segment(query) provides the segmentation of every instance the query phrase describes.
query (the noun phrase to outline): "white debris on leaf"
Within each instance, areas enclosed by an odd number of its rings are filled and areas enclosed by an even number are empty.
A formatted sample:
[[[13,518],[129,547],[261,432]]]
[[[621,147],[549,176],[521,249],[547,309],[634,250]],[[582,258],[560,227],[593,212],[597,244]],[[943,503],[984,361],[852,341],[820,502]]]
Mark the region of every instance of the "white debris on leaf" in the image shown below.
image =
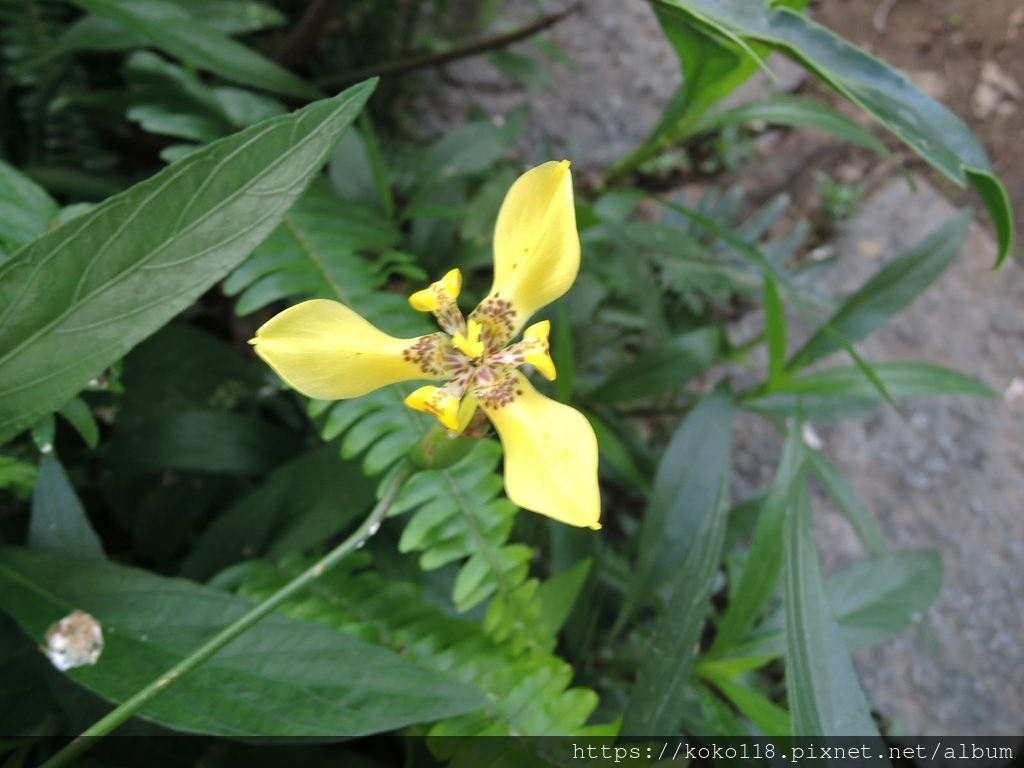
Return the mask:
[[[824,442],[820,436],[809,422],[804,422],[802,426],[802,438],[804,443],[813,450],[821,450],[824,446]]]
[[[76,610],[51,626],[46,633],[47,647],[42,649],[53,665],[60,671],[64,671],[82,666],[96,664],[103,650],[104,642],[100,623],[87,612]]]
[[[1016,405],[1024,405],[1024,379],[1015,376],[1011,381],[1004,394],[1004,398],[1006,402]]]

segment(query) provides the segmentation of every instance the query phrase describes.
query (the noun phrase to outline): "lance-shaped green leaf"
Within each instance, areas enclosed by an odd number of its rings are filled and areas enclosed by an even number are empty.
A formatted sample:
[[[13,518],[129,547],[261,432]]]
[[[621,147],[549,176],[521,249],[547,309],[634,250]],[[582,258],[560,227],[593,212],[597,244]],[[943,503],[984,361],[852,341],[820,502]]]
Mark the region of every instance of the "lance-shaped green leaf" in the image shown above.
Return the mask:
[[[884,533],[871,511],[852,486],[835,466],[818,451],[808,451],[805,455],[810,469],[820,484],[851,525],[868,554],[872,557],[880,557],[889,551],[889,545]]]
[[[719,484],[723,473],[727,475],[735,405],[730,392],[720,388],[701,398],[673,436],[663,455],[655,476],[653,488],[640,533],[638,554],[628,606],[633,607],[639,601],[675,584],[679,566],[694,545],[694,535],[719,497]]]
[[[787,323],[784,310],[776,283],[769,275],[764,275],[764,296],[763,303],[765,318],[765,337],[769,360],[769,382],[775,384],[785,378],[785,359],[787,344]]]
[[[942,585],[943,568],[941,552],[937,550],[896,550],[855,564],[841,571],[828,580],[826,587],[833,615],[839,626],[841,637],[851,652],[883,641],[905,630],[920,619],[936,600]],[[730,652],[723,659],[707,658],[698,664],[698,671],[709,676],[731,678],[743,672],[759,668],[769,661],[786,653],[786,641],[783,630],[783,611],[780,610],[753,639]]]
[[[245,258],[275,227],[326,160],[340,135],[358,114],[375,85],[369,81],[290,115],[274,118],[204,148],[32,242],[0,266],[0,443],[65,403],[103,370],[189,305]]]
[[[831,108],[814,102],[782,95],[778,95],[771,98],[740,105],[705,117],[692,129],[693,133],[710,131],[732,124],[758,121],[763,123],[813,129],[836,137],[886,156],[891,154],[884,144],[868,130],[850,118]]]
[[[788,516],[786,526],[786,564],[785,629],[787,650],[786,681],[795,736],[879,736],[877,730],[829,601],[814,541],[810,506],[805,478],[800,478],[792,512]]]
[[[697,504],[705,504],[700,510],[688,496],[690,488],[680,486],[678,504],[691,506],[698,516],[690,515],[690,545],[677,561],[670,585],[672,591],[643,656],[634,691],[623,715],[621,735],[667,736],[677,734],[684,720],[691,674],[701,633],[709,608],[710,600],[721,557],[729,510],[729,457],[716,452],[719,463],[702,482],[714,495],[699,493]],[[673,471],[679,474],[680,468],[673,466]]]
[[[233,82],[278,94],[303,99],[317,99],[322,93],[289,71],[200,21],[179,5],[161,0],[71,0],[79,7],[102,18],[116,23],[143,39],[147,43],[193,66],[210,71]]]
[[[358,736],[473,711],[487,703],[477,690],[409,662],[397,654],[326,627],[271,614],[183,680],[153,700],[138,715],[176,730],[227,736]],[[46,629],[78,608],[100,621],[106,645],[96,664],[67,670],[67,676],[111,702],[121,702],[151,682],[216,632],[252,608],[249,601],[183,580],[166,578],[119,565],[12,548],[0,548],[0,604],[37,643],[45,644]]]
[[[787,513],[791,507],[797,480],[801,473],[804,458],[802,430],[799,424],[793,424],[790,428],[776,476],[761,508],[747,560],[738,584],[734,590],[735,599],[731,601],[718,629],[713,648],[716,653],[726,650],[742,639],[768,605],[779,581],[783,567],[783,534]]]
[[[999,244],[998,266],[1009,252],[1013,242],[1013,218],[1005,188],[993,173],[983,149],[968,127],[945,107],[916,88],[907,77],[784,4],[733,0],[654,0],[659,19],[683,62],[688,55],[675,40],[689,41],[693,34],[703,35],[741,60],[727,76],[750,73],[761,47],[777,50],[802,64],[810,72],[870,114],[932,166],[961,186],[972,184],[984,202],[997,229]]]
[[[840,345],[834,336],[838,334],[849,343],[855,343],[869,335],[906,307],[938,277],[959,253],[971,223],[969,211],[965,211],[946,222],[943,226],[908,250],[895,257],[854,293],[847,297],[828,321],[831,332],[824,328],[817,331],[793,356],[786,367],[789,372],[795,373],[813,362],[839,349]]]
[[[907,361],[903,362],[881,363],[871,367],[892,397],[927,397],[943,395],[963,394],[988,397],[994,397],[996,393],[978,380],[942,366],[926,363]],[[844,366],[819,371],[789,380],[780,385],[774,387],[774,391],[849,397],[868,397],[877,394],[877,388],[864,374],[862,370],[853,366]]]

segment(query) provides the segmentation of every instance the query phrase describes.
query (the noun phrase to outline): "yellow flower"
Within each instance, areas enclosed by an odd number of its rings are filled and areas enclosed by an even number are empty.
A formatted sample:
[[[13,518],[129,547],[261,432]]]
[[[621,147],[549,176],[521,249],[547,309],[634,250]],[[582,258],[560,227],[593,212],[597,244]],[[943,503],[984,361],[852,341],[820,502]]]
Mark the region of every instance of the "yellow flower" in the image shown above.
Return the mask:
[[[551,381],[556,373],[549,352],[549,321],[540,322],[525,329],[522,340],[511,344],[531,315],[566,292],[578,273],[580,254],[569,161],[548,162],[525,173],[511,187],[498,214],[494,237],[494,277],[491,291],[466,320],[455,303],[463,281],[457,268],[408,300],[416,310],[433,312],[444,332],[403,340],[383,333],[346,306],[329,300],[311,300],[287,309],[262,326],[252,341],[259,356],[294,389],[319,400],[357,397],[389,384],[412,380],[442,380],[448,383],[421,387],[406,398],[406,405],[434,416],[455,435],[464,430],[479,406],[495,426],[505,451],[505,491],[514,504],[572,525],[599,528],[600,500],[597,479],[598,450],[594,430],[581,412],[539,394],[517,367],[529,363]]]

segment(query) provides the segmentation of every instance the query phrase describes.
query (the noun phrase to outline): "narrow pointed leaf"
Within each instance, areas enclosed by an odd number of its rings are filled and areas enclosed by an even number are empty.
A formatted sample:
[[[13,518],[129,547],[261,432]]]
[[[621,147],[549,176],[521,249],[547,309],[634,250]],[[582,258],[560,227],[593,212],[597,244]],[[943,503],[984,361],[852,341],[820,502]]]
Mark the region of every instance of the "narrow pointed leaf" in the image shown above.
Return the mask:
[[[731,395],[723,389],[717,389],[701,399],[677,430],[664,453],[655,476],[654,484],[639,536],[639,546],[634,578],[629,601],[630,607],[666,586],[675,584],[679,566],[694,545],[694,535],[719,496],[719,482],[723,473],[728,474],[729,456],[735,407]]]
[[[790,427],[776,476],[761,508],[747,560],[735,592],[735,599],[731,601],[720,623],[713,647],[714,653],[723,651],[738,643],[768,606],[782,573],[784,563],[783,548],[785,522],[793,501],[795,487],[802,470],[804,453],[801,427],[795,424]]]
[[[721,557],[727,524],[729,504],[729,460],[727,454],[706,481],[716,484],[712,498],[701,495],[701,501],[708,502],[691,529],[691,545],[685,553],[680,555],[673,575],[672,594],[645,650],[632,696],[625,710],[620,735],[668,736],[677,734],[683,722],[696,650],[709,608],[710,600]]]
[[[766,275],[764,279],[764,298],[763,302],[765,317],[765,336],[769,357],[769,381],[773,384],[782,380],[785,372],[785,359],[787,343],[787,337],[786,318],[776,283],[771,277]]]
[[[795,736],[827,737],[832,736],[879,736],[877,730],[829,601],[814,541],[810,506],[805,480],[801,478],[793,509],[786,522],[786,562],[785,631],[787,652],[786,679]]]
[[[877,364],[872,367],[877,377],[884,385],[892,397],[930,397],[942,395],[964,394],[988,397],[997,396],[994,391],[976,379],[939,365],[909,361]],[[853,397],[874,396],[878,391],[858,367],[837,367],[808,374],[788,381],[784,384],[774,388],[775,391]]]
[[[0,443],[65,403],[89,381],[186,307],[235,267],[281,221],[289,207],[326,160],[337,139],[357,115],[375,85],[369,81],[293,114],[274,118],[204,148],[32,242],[0,266]]]
[[[58,205],[43,188],[5,161],[0,160],[0,244],[11,251],[21,247],[49,229],[57,215]]]
[[[878,522],[870,510],[852,486],[833,464],[818,451],[807,451],[806,455],[809,467],[814,473],[817,480],[852,526],[865,549],[871,557],[880,557],[889,551],[889,544]]]
[[[758,121],[769,124],[814,129],[837,137],[887,156],[891,154],[884,144],[867,129],[850,118],[833,109],[818,103],[782,95],[778,95],[768,99],[752,102],[705,117],[692,129],[693,133],[709,131],[731,124]]]
[[[839,335],[849,343],[856,343],[870,334],[907,306],[934,281],[959,253],[971,224],[970,212],[965,210],[910,249],[897,256],[855,292],[846,298],[827,323],[833,333],[823,328],[814,334],[792,358],[786,368],[792,373],[840,348],[834,334]]]
[[[724,334],[719,326],[708,326],[682,334],[641,353],[636,360],[617,369],[603,382],[587,394],[587,400],[596,403],[623,402],[656,396],[672,387],[681,386],[699,374],[715,361],[724,341]]]
[[[61,463],[52,450],[41,455],[33,498],[28,538],[29,545],[34,548],[55,551],[75,557],[104,559],[105,555],[99,538],[93,529]]]

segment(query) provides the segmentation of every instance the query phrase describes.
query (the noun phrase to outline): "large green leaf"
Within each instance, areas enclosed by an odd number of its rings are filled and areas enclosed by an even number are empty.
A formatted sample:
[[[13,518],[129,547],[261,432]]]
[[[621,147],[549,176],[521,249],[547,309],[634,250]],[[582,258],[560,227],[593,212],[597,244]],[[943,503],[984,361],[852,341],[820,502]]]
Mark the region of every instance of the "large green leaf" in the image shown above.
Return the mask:
[[[1013,217],[1004,187],[993,174],[983,148],[965,124],[949,110],[917,89],[906,76],[783,4],[741,0],[653,0],[659,18],[687,71],[685,60],[693,55],[692,37],[700,35],[716,46],[729,49],[736,60],[734,71],[722,73],[723,82],[739,73],[745,76],[753,69],[752,55],[755,45],[777,50],[802,64],[814,75],[869,113],[934,167],[962,187],[972,183],[988,209],[999,235],[999,264],[1009,252],[1013,239]],[[677,38],[691,49],[685,51]]]
[[[323,95],[320,91],[287,70],[198,20],[178,4],[162,0],[71,0],[79,7],[102,18],[120,25],[141,38],[147,43],[172,55],[184,62],[219,75],[233,82],[278,94],[303,99],[315,99]]]
[[[805,479],[801,477],[793,509],[788,517],[786,527],[786,564],[785,629],[787,652],[786,679],[795,736],[879,736],[877,730],[829,601],[814,541],[810,506]]]
[[[208,290],[270,233],[325,161],[338,137],[357,115],[375,85],[369,81],[291,115],[272,119],[211,145],[41,237],[0,265],[0,434],[0,443],[65,403],[90,380]]]
[[[177,730],[229,736],[357,736],[473,711],[486,704],[479,692],[442,674],[418,667],[392,652],[323,626],[272,615],[263,620],[178,684],[157,697],[139,715]],[[97,664],[67,671],[68,677],[110,701],[119,703],[147,684],[252,606],[245,600],[183,580],[165,578],[119,565],[4,547],[0,551],[0,604],[36,642],[41,642],[48,627],[75,609],[84,610],[101,622],[106,645]]]
[[[636,568],[628,605],[633,608],[638,602],[663,589],[673,590],[677,583],[680,563],[686,561],[695,545],[695,536],[720,501],[722,476],[728,474],[734,407],[731,394],[720,388],[702,398],[678,429],[667,447],[659,465],[640,533]]]
[[[795,373],[813,362],[839,349],[836,334],[852,344],[866,337],[907,306],[934,281],[959,253],[971,223],[969,212],[965,211],[950,220],[929,236],[908,250],[898,255],[855,292],[846,298],[827,323],[832,332],[825,328],[819,329],[793,356],[786,367],[789,372]]]

